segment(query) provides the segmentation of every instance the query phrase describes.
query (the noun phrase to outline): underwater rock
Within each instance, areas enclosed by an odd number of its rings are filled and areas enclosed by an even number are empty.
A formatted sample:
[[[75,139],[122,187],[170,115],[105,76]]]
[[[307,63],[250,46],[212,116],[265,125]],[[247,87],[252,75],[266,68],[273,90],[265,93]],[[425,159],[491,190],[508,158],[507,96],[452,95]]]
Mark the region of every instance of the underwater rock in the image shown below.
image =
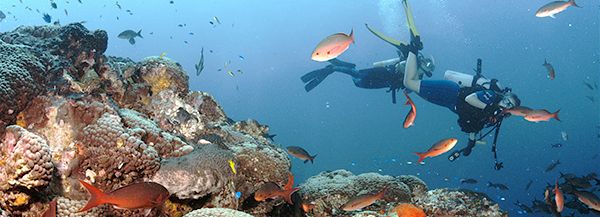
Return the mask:
[[[508,214],[500,210],[499,205],[488,198],[485,194],[463,189],[458,190],[442,189],[429,190],[426,195],[416,198],[414,204],[418,207],[422,208],[428,216],[453,216],[466,217],[470,216],[487,217],[507,217]]]
[[[224,208],[202,208],[204,209],[195,210],[183,216],[186,217],[208,217],[206,216],[215,217],[251,217],[253,216],[236,210]]]
[[[234,158],[234,154],[215,145],[210,144],[197,148],[191,153],[182,157],[165,160],[163,161],[159,170],[151,180],[166,187],[172,195],[180,199],[196,199],[211,194],[219,194],[233,179],[234,174],[229,167],[228,161]],[[230,194],[236,189],[229,189]],[[222,206],[228,204],[218,204]]]
[[[344,170],[338,170],[330,172],[323,172],[310,178],[304,183],[299,186],[303,201],[316,204],[311,213],[317,216],[324,215],[326,216],[348,214],[353,212],[347,212],[341,211],[340,207],[352,198],[359,195],[377,192],[381,191],[384,187],[388,187],[384,196],[385,201],[392,202],[411,202],[411,189],[403,182],[399,178],[375,173],[367,173],[355,175],[348,171]],[[380,210],[387,205],[382,200],[362,210]]]

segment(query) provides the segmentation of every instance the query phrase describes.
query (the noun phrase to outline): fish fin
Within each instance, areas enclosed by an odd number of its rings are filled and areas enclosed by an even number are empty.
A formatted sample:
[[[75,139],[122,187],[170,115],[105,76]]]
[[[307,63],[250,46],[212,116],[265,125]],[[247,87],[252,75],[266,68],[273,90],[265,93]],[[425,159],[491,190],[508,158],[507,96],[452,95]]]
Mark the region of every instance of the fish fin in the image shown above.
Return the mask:
[[[129,41],[130,44],[133,45],[135,44],[135,39],[134,38],[130,38]]]
[[[410,105],[410,101],[408,99],[405,104],[406,105]]]
[[[560,109],[559,109],[555,112],[554,112],[552,117],[559,121],[561,121],[561,120],[558,115],[558,114],[560,111]]]
[[[381,191],[377,193],[377,197],[378,199],[382,199],[384,198],[388,188],[388,186],[384,186]]]
[[[355,43],[354,34],[353,33],[353,29],[351,29],[351,32],[349,36],[350,37],[353,44]]]
[[[549,15],[550,17],[555,19],[556,17],[553,15]]]
[[[309,160],[304,160],[305,165]]]
[[[317,154],[316,154],[312,156],[310,156],[310,160],[311,164],[313,164],[313,160],[316,158]]]
[[[281,196],[283,197],[284,201],[286,201],[288,204],[293,205],[292,197],[293,193],[301,189],[298,188],[292,188],[288,190],[284,190]]]
[[[286,184],[283,188],[283,189],[287,191],[287,190],[292,189],[292,188],[294,184],[294,177],[292,173],[289,173],[288,176],[288,180]]]
[[[86,188],[90,194],[90,198],[85,206],[78,211],[79,212],[83,212],[93,208],[104,203],[104,199],[108,196],[101,190],[86,182],[82,180],[79,180],[80,184]]]
[[[569,0],[569,3],[573,6],[580,8],[582,8],[580,6],[576,4],[575,0]]]
[[[425,153],[423,153],[415,152],[415,154],[419,156],[419,158],[417,162],[417,163],[421,163],[425,158],[425,156],[426,158]]]
[[[141,29],[137,32],[137,36],[141,38],[143,38],[143,36],[141,34],[142,30]]]

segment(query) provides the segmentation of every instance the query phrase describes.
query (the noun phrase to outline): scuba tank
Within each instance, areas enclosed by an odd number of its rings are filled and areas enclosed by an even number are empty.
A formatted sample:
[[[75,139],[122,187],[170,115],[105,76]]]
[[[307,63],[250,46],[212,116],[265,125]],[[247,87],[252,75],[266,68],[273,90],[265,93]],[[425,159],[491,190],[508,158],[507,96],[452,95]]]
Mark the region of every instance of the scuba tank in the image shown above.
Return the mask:
[[[400,58],[394,58],[386,60],[385,60],[373,63],[373,67],[385,67],[390,65],[394,65],[399,62],[400,62]]]
[[[466,87],[470,87],[473,83],[474,75],[467,74],[450,70],[447,70],[444,74],[444,79],[447,80],[452,81],[458,84],[460,88]],[[490,89],[491,80],[481,76],[478,79],[475,83],[482,86],[487,89]],[[502,87],[497,81],[496,84],[498,88],[502,89]]]

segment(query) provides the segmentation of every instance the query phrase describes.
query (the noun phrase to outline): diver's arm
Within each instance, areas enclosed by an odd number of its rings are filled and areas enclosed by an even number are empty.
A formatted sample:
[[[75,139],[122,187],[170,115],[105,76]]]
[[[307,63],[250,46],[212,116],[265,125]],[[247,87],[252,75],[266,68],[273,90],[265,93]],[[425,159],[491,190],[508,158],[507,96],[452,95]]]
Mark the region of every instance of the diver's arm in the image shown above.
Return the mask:
[[[414,52],[409,52],[408,57],[406,61],[406,63],[403,82],[405,87],[419,94],[421,81],[418,77],[418,73],[417,71],[418,67],[417,62],[417,57]]]
[[[470,105],[480,109],[486,109],[484,108],[488,105],[487,104],[478,99],[477,93],[473,93],[469,95],[464,100]]]

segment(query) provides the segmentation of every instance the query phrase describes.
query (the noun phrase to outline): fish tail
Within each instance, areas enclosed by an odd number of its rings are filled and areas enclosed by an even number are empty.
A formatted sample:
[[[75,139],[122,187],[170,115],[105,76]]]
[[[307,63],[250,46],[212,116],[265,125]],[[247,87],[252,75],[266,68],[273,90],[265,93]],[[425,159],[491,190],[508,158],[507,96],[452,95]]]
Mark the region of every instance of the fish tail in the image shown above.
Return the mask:
[[[142,29],[141,29],[137,32],[137,36],[141,38],[143,38],[142,34],[141,36]]]
[[[419,158],[417,162],[418,163],[420,163],[426,158],[425,153],[415,152],[415,154],[419,156]]]
[[[351,32],[349,36],[350,37],[353,44],[355,43],[353,32],[353,29],[351,29]]]
[[[310,156],[310,160],[311,164],[313,164],[313,160],[317,157],[317,154],[316,154],[312,156]]]
[[[301,189],[297,188],[291,188],[291,189],[282,191],[284,192],[282,196],[284,200],[287,203],[291,205],[293,205],[292,197],[293,193]]]
[[[376,198],[381,199],[383,199],[384,198],[388,188],[388,186],[384,186],[382,190],[378,193]]]
[[[79,180],[80,184],[86,188],[90,194],[90,198],[85,206],[78,211],[79,212],[83,212],[105,203],[105,199],[107,195],[99,189],[88,183],[82,180]]]
[[[581,8],[580,6],[576,4],[575,0],[569,0],[569,3],[573,6]]]
[[[552,117],[559,121],[561,121],[561,120],[558,115],[560,111],[560,109],[557,110],[557,111],[552,114]]]

